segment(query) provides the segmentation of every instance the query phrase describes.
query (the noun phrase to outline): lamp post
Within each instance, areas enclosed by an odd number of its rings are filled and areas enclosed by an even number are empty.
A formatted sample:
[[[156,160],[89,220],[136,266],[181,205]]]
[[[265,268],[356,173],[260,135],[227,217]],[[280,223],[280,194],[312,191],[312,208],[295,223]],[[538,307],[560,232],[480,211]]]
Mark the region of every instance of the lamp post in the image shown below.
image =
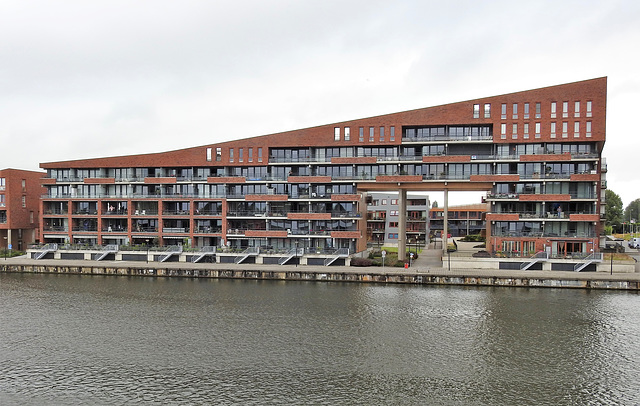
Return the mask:
[[[7,251],[8,249],[6,244],[5,242],[5,247],[4,251],[5,261],[7,260]],[[6,242],[8,238],[9,237],[5,236],[3,238]]]
[[[147,248],[146,263],[150,262],[149,261],[149,239],[146,239],[146,248]]]
[[[297,240],[294,241],[295,247],[295,265],[297,268],[298,264],[298,249],[299,241]]]

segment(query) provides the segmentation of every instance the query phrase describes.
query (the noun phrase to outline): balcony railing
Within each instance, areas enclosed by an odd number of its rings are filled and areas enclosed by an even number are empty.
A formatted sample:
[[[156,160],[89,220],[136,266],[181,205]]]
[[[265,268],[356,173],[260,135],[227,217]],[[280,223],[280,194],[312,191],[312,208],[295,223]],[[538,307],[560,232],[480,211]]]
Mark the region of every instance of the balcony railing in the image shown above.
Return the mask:
[[[458,136],[452,136],[444,135],[442,136],[416,137],[402,137],[402,142],[436,142],[440,141],[453,142],[486,141],[493,141],[493,135],[484,135]]]

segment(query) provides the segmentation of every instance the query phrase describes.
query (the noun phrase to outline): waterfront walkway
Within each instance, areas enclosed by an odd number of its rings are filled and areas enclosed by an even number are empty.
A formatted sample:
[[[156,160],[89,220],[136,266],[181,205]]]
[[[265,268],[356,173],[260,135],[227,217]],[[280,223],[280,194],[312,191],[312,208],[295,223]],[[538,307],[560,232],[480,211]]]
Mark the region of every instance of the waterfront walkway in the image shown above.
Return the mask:
[[[640,282],[640,273],[579,272],[559,271],[551,271],[491,269],[455,268],[455,257],[452,257],[452,269],[432,265],[433,258],[426,255],[419,257],[410,268],[383,267],[365,267],[304,265],[250,264],[207,263],[151,262],[147,263],[139,261],[99,261],[77,260],[34,260],[25,256],[5,259],[0,259],[0,272],[13,272],[18,268],[23,267],[60,268],[64,267],[93,268],[172,270],[189,270],[244,271],[297,272],[321,274],[330,273],[373,275],[439,276],[454,278],[486,278],[543,279],[585,281],[601,281],[605,280],[616,281]]]

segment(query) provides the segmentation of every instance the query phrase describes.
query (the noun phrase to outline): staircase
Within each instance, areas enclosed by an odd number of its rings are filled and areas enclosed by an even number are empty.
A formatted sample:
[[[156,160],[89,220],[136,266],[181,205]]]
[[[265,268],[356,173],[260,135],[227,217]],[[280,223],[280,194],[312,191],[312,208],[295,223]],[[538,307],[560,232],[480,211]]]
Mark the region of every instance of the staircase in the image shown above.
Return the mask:
[[[543,261],[545,261],[549,259],[549,254],[545,251],[541,251],[531,257],[529,262],[522,263],[520,266],[520,270],[526,270],[536,263]]]
[[[237,264],[241,263],[249,257],[252,256],[256,256],[260,253],[260,248],[258,247],[249,247],[238,256],[234,259],[234,263]]]
[[[280,265],[284,265],[285,264],[294,257],[301,257],[303,254],[304,249],[302,248],[293,248],[286,252],[285,256],[281,257],[278,261],[279,266]]]
[[[118,245],[108,245],[103,248],[103,252],[96,257],[96,261],[98,261],[102,260],[107,256],[112,253],[114,253],[118,252]]]
[[[38,260],[41,259],[49,253],[54,252],[58,250],[58,245],[54,243],[50,243],[42,247],[42,251],[38,252],[34,259]]]
[[[216,247],[214,246],[205,246],[200,250],[198,254],[193,256],[191,260],[191,262],[196,263],[208,256],[213,256],[216,252]]]
[[[574,270],[575,272],[579,272],[585,268],[589,265],[595,262],[602,262],[603,260],[603,254],[601,253],[593,253],[583,259],[583,262],[578,263],[574,266]]]
[[[161,256],[160,261],[160,262],[164,262],[166,261],[174,255],[178,254],[178,255],[183,252],[182,246],[170,246],[166,252]]]
[[[345,258],[349,256],[349,249],[347,248],[340,248],[332,253],[330,257],[325,259],[324,262],[324,266],[329,266],[338,259],[341,258]]]

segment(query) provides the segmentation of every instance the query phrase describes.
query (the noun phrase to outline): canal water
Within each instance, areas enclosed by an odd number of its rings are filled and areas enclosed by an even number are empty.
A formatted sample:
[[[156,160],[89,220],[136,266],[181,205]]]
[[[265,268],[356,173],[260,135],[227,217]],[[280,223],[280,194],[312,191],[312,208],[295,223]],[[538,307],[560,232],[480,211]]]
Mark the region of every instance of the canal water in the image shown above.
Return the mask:
[[[479,288],[330,283],[23,274],[0,274],[0,405],[135,404],[368,405],[640,405],[640,296],[636,293],[561,289]]]

